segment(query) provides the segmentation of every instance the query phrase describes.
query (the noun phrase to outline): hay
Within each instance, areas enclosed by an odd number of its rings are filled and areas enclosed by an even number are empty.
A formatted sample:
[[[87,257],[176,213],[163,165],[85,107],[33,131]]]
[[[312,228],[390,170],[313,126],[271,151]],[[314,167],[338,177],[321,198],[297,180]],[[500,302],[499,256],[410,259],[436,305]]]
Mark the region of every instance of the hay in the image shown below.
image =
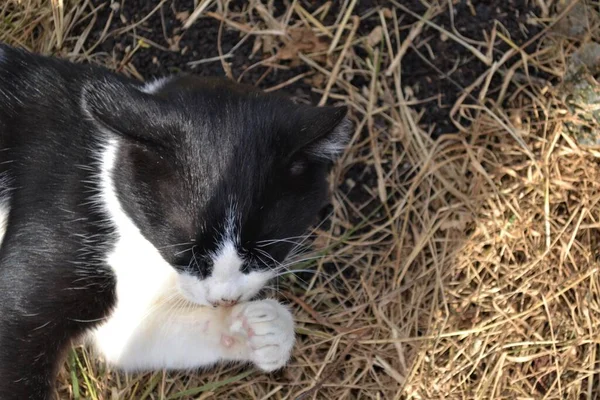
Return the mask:
[[[282,283],[281,295],[294,305],[299,339],[291,366],[279,374],[269,375],[238,367],[220,367],[207,372],[124,375],[108,370],[81,348],[74,352],[60,375],[59,398],[122,399],[128,398],[329,399],[467,399],[592,399],[600,397],[599,358],[600,306],[597,253],[600,222],[600,153],[597,148],[581,146],[565,125],[577,126],[578,116],[568,104],[567,88],[560,83],[567,72],[569,59],[582,43],[600,39],[596,6],[579,1],[555,11],[553,2],[538,1],[544,28],[527,49],[513,44],[505,32],[494,32],[495,39],[511,43],[510,50],[491,60],[478,46],[463,42],[489,69],[468,87],[452,109],[458,132],[433,141],[415,109],[418,102],[396,67],[425,29],[435,29],[450,40],[463,41],[462,37],[431,24],[431,19],[447,2],[436,3],[411,26],[402,45],[391,28],[399,27],[404,6],[374,9],[366,14],[380,18],[380,28],[363,37],[356,36],[360,18],[353,12],[357,1],[348,1],[334,24],[323,23],[328,3],[311,15],[298,1],[278,19],[270,7],[251,1],[254,12],[233,14],[219,1],[193,14],[187,19],[218,18],[228,30],[261,31],[263,49],[271,46],[273,56],[258,63],[276,66],[284,62],[282,54],[310,67],[309,72],[273,87],[278,90],[300,79],[310,79],[322,101],[349,103],[358,128],[351,147],[333,173],[332,184],[362,191],[362,196],[347,196],[336,190],[331,221],[316,231],[315,247],[325,255],[310,266],[319,272],[305,282],[294,278]],[[0,12],[3,22],[0,40],[48,53],[94,60],[94,44],[71,36],[73,25],[93,22],[92,7],[84,1],[50,2],[9,0]],[[302,29],[306,40],[300,50],[290,41]],[[366,85],[359,89],[348,82],[356,74],[363,76]],[[127,60],[111,60],[104,55],[102,60],[110,66],[127,65]],[[227,54],[218,57],[228,75]],[[586,29],[572,30],[571,18]],[[312,41],[313,36],[325,39],[326,47]],[[530,75],[533,68],[544,73],[543,78]]]

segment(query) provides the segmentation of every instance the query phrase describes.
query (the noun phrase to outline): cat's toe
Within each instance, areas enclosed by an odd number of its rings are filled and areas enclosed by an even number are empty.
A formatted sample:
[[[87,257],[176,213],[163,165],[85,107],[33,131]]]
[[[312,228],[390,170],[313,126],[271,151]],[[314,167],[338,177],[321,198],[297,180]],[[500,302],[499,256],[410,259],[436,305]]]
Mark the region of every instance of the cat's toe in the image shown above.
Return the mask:
[[[246,304],[241,313],[241,322],[250,350],[251,361],[259,368],[267,372],[281,368],[288,362],[295,341],[294,334],[294,325],[293,318],[289,310],[274,300],[263,300]]]
[[[289,360],[291,355],[291,348],[287,350],[283,347],[279,346],[269,346],[258,349],[253,352],[253,362],[258,368],[266,372],[269,372],[277,370],[285,366]]]

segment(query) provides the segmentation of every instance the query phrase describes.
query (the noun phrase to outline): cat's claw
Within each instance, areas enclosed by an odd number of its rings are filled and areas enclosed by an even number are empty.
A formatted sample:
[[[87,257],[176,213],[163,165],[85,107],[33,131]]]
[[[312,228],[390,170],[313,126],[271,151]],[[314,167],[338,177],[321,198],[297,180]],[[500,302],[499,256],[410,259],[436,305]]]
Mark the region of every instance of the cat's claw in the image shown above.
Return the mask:
[[[238,305],[234,311],[234,319],[230,329],[233,334],[245,337],[249,350],[249,359],[261,370],[269,372],[283,367],[288,362],[295,341],[293,317],[288,309],[273,299],[250,302]]]

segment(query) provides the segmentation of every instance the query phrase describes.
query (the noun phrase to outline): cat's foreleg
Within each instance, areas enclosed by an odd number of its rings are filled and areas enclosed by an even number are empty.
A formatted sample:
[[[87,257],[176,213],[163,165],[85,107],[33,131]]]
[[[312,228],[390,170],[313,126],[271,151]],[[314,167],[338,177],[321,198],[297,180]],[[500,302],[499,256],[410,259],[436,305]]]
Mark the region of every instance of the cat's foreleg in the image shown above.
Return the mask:
[[[294,342],[294,325],[292,316],[289,310],[274,300],[261,300],[239,304],[233,307],[208,307],[188,306],[169,302],[149,311],[147,315],[133,325],[131,316],[123,315],[114,315],[109,322],[94,332],[94,340],[97,348],[102,352],[109,363],[126,370],[173,369],[188,369],[208,366],[221,362],[234,361],[251,362],[262,370],[271,371],[283,367],[289,359]]]

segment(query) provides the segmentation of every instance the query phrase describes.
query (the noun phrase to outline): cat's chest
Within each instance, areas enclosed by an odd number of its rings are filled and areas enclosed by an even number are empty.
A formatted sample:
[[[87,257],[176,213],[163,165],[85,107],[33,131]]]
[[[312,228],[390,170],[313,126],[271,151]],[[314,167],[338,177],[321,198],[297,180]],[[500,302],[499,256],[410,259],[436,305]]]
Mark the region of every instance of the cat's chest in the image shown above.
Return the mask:
[[[143,307],[153,302],[158,298],[177,290],[176,283],[176,272],[164,259],[157,248],[147,240],[123,209],[117,196],[112,179],[114,163],[117,153],[117,143],[113,140],[108,143],[103,151],[100,169],[100,183],[101,195],[99,200],[115,229],[116,236],[113,244],[105,257],[105,262],[111,269],[116,279],[116,306],[112,315],[120,314],[124,309],[128,310]]]
[[[112,270],[116,279],[116,300],[113,308],[108,317],[91,331],[88,337],[103,354],[110,360],[118,360],[124,352],[131,336],[143,331],[148,323],[153,320],[154,314],[160,307],[178,296],[176,272],[161,256],[157,249],[142,236],[137,229],[127,229],[121,226],[119,236],[111,250],[106,255],[106,263]]]
[[[8,216],[10,208],[10,190],[11,192],[10,184],[11,180],[8,172],[7,171],[3,172],[0,172],[0,247],[2,242],[7,228]],[[6,162],[3,157],[0,156],[0,162]],[[0,149],[0,153],[2,152]]]
[[[116,277],[116,312],[123,307],[136,307],[153,302],[158,298],[172,294],[177,291],[177,281],[176,272],[162,257],[157,249],[136,229],[121,230],[120,234],[113,247],[106,256],[106,261]]]
[[[9,211],[8,201],[0,198],[0,247],[1,245],[6,231]]]

